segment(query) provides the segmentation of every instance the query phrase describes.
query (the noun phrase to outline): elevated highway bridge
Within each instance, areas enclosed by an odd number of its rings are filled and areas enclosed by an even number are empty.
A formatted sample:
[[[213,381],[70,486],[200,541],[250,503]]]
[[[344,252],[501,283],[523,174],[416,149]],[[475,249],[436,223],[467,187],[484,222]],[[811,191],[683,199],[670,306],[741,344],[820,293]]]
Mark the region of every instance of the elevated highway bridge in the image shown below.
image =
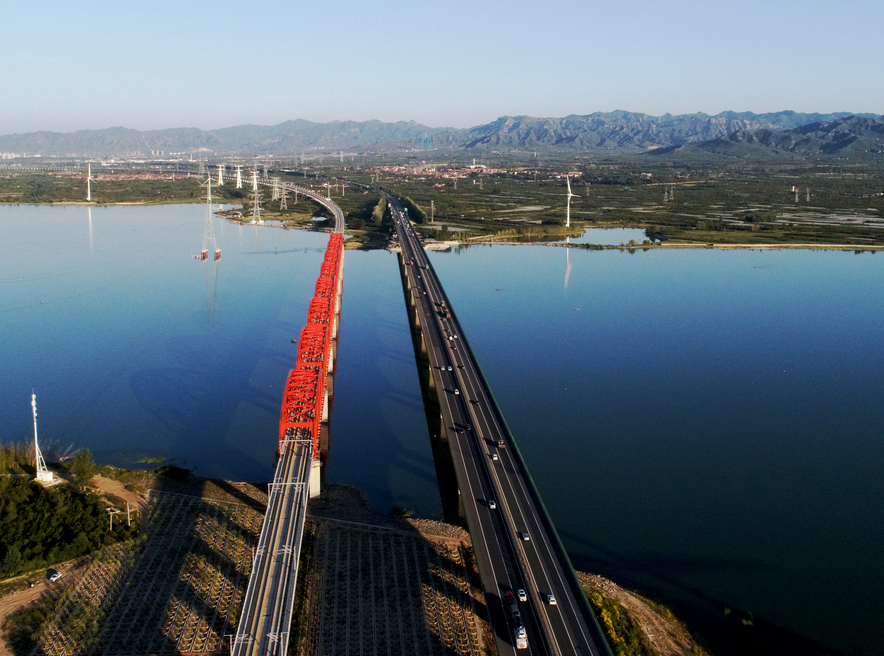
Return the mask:
[[[449,300],[401,204],[395,196],[387,194],[401,251],[400,260],[406,291],[419,326],[430,369],[431,385],[438,393],[441,418],[454,463],[463,511],[468,525],[500,654],[526,654],[606,656],[611,653],[567,556],[466,339]]]

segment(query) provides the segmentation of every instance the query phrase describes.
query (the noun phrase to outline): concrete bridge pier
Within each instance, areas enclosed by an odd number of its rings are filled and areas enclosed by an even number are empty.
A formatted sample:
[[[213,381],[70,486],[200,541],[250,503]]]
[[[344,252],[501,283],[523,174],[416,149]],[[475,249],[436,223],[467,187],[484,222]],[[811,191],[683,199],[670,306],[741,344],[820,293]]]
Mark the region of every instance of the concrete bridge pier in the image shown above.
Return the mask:
[[[406,265],[403,255],[399,252],[398,260],[407,312],[423,398],[425,413],[445,520],[453,524],[465,525],[465,513],[457,481],[448,440],[447,428],[440,409],[439,392],[430,363],[428,350],[419,315],[417,311],[406,271]]]
[[[309,491],[308,495],[311,499],[319,497],[321,492],[321,477],[323,466],[320,459],[314,459],[311,464],[308,487]]]

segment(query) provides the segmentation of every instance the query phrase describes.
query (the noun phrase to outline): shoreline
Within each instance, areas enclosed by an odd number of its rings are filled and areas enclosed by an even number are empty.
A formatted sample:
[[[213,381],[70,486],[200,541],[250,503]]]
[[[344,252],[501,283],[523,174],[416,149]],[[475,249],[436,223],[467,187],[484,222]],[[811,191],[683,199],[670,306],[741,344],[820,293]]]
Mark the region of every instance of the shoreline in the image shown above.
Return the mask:
[[[427,250],[447,250],[461,246],[482,245],[486,246],[497,245],[524,246],[536,245],[593,250],[626,250],[631,251],[661,249],[668,250],[697,249],[720,250],[825,250],[867,252],[884,251],[884,245],[866,244],[780,242],[772,243],[734,243],[712,242],[659,242],[651,244],[636,244],[631,246],[623,244],[568,244],[541,240],[527,241],[519,241],[509,238],[502,240],[495,239],[493,235],[473,237],[468,241],[423,242]],[[60,207],[72,206],[77,207],[147,206],[156,205],[177,205],[184,204],[201,205],[202,203],[185,200],[178,202],[167,200],[157,201],[125,201],[105,203],[98,203],[90,201],[68,201],[37,203],[0,203],[0,204]],[[280,221],[278,225],[270,223],[267,227],[310,231],[310,225],[283,225]],[[232,223],[244,223],[225,214],[226,210],[219,210],[216,215]]]
[[[601,574],[582,569],[574,571],[588,597],[595,593],[601,594],[615,615],[627,613],[626,632],[653,651],[642,651],[644,655],[675,656],[727,656],[746,653],[776,656],[806,654],[817,655],[838,653],[823,648],[809,639],[744,612],[710,602],[703,607],[627,584],[620,584]],[[89,486],[92,491],[109,501],[128,500],[137,509],[145,534],[149,536],[148,500],[152,491],[176,497],[198,497],[207,502],[245,504],[263,514],[266,485],[226,481],[202,477],[182,469],[157,467],[145,470],[107,469],[94,477]],[[346,526],[348,531],[388,531],[414,533],[431,542],[470,547],[471,539],[465,528],[438,520],[417,517],[403,518],[379,512],[371,505],[362,491],[352,485],[330,484],[325,487],[321,496],[309,503],[307,521],[314,526]],[[0,624],[11,614],[36,600],[49,584],[39,578],[37,588],[12,589],[4,593],[0,602]],[[0,644],[0,656],[13,656],[11,652]]]

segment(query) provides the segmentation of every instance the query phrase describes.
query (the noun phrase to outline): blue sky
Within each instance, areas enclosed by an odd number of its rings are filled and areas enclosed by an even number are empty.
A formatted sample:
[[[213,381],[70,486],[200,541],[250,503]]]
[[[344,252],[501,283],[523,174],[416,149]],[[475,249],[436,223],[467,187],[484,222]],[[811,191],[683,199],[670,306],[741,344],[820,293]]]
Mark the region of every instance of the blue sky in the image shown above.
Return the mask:
[[[504,115],[561,116],[619,109],[650,114],[735,111],[884,112],[881,72],[884,67],[884,4],[878,0],[817,1],[622,0],[618,2],[567,0],[551,3],[491,0],[430,2],[390,0],[267,0],[258,4],[220,0],[151,0],[147,2],[34,0],[5,6],[0,44],[0,134],[48,130],[62,132],[120,126],[142,130],[182,127],[209,129],[246,124],[274,125],[290,119],[414,121],[434,127],[472,127]]]

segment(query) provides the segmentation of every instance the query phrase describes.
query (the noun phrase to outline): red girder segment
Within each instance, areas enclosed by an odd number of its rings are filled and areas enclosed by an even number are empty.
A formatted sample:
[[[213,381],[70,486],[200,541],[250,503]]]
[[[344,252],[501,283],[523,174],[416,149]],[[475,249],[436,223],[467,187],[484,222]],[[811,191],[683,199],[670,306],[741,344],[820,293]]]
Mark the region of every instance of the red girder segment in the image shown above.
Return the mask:
[[[314,293],[314,298],[322,298],[329,299],[334,297],[336,284],[334,278],[324,277],[320,277],[316,283]]]
[[[308,325],[319,325],[326,326],[330,324],[332,319],[333,309],[330,299],[315,297],[311,301],[308,312]]]
[[[296,369],[313,368],[326,368],[325,355],[327,348],[327,327],[322,325],[307,325],[302,329],[297,356]]]
[[[319,458],[319,437],[325,401],[327,375],[330,364],[328,360],[331,352],[331,325],[334,316],[343,247],[343,235],[334,232],[330,238],[315,290],[315,295],[310,304],[307,325],[301,332],[295,369],[291,370],[287,379],[283,399],[279,435],[280,447],[286,435],[303,434],[309,430],[313,441],[313,458]]]
[[[324,378],[316,368],[300,370],[294,369],[289,372],[284,391],[281,415],[279,436],[280,446],[286,435],[287,429],[291,428],[296,429],[308,429],[312,432],[316,423],[316,388],[320,378]],[[316,438],[313,432],[315,442]]]

